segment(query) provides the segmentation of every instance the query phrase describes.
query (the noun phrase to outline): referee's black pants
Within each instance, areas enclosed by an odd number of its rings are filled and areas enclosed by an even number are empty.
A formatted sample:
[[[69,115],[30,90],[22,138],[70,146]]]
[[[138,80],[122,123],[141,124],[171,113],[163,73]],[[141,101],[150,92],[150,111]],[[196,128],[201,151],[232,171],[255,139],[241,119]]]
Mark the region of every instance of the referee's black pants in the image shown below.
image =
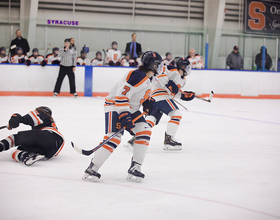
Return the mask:
[[[75,76],[74,72],[73,71],[73,67],[69,67],[63,66],[61,64],[58,77],[55,85],[54,92],[59,94],[60,92],[61,86],[64,79],[66,75],[67,75],[69,79],[70,89],[70,93],[72,94],[76,93]]]

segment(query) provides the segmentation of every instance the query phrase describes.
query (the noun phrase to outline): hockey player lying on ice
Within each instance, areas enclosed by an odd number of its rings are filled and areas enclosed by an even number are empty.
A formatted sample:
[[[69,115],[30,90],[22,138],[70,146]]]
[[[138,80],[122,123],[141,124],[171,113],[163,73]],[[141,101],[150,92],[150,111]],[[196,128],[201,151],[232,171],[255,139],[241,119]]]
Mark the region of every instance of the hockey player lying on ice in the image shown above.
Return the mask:
[[[9,150],[10,148],[18,146],[16,150],[12,153],[12,157],[15,161],[24,163],[25,165],[29,166],[40,160],[46,160],[58,155],[62,149],[64,144],[64,138],[58,131],[54,121],[52,117],[52,111],[47,107],[41,106],[30,112],[24,116],[16,113],[12,115],[9,121],[8,129],[10,130],[18,127],[20,123],[32,126],[32,130],[25,131],[19,132],[16,134],[8,136],[7,138],[0,141],[0,152],[3,151]]]
[[[153,88],[152,82],[153,76],[161,72],[162,72],[162,58],[157,52],[147,51],[142,55],[142,65],[137,69],[131,71],[122,78],[111,90],[105,101],[105,133],[104,140],[112,135],[123,127],[132,134],[135,135],[135,140],[132,159],[130,168],[128,170],[127,181],[140,182],[145,176],[141,171],[141,167],[143,163],[147,148],[149,144],[151,134],[151,130],[144,117],[139,118],[135,123],[131,121],[141,114],[139,110],[142,104],[149,114],[153,114],[157,109],[155,102],[151,97],[151,93]],[[120,134],[96,151],[92,160],[89,166],[85,171],[83,179],[89,181],[97,181],[101,176],[98,172],[99,169],[120,143],[122,134]]]
[[[155,100],[158,107],[158,111],[153,114],[146,117],[146,121],[150,126],[152,128],[159,123],[163,113],[170,117],[165,134],[164,143],[164,150],[181,150],[183,145],[174,138],[178,129],[182,115],[179,109],[175,103],[173,99],[176,94],[176,98],[180,98],[185,101],[191,101],[195,96],[195,92],[181,92],[178,90],[184,86],[186,81],[185,76],[189,75],[191,71],[190,63],[185,57],[175,59],[175,66],[168,65],[164,67],[164,72],[158,76],[155,81],[155,85],[154,89],[152,96]],[[135,137],[131,138],[125,146],[125,147],[131,149],[135,144]]]

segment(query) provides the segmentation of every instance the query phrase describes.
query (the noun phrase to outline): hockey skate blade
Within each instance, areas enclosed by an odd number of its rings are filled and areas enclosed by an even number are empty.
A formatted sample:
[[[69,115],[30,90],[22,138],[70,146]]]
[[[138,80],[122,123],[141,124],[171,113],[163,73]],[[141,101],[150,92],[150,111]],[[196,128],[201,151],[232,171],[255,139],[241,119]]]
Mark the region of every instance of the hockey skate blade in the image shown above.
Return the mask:
[[[86,172],[82,178],[84,181],[92,182],[96,182],[101,178],[99,178],[96,176],[87,174]]]
[[[170,151],[178,151],[182,150],[182,147],[181,146],[177,146],[165,145],[163,148],[163,150]]]
[[[143,180],[143,178],[135,176],[131,174],[128,174],[126,178],[128,181],[139,183]]]
[[[43,160],[45,157],[46,156],[41,155],[37,155],[34,159],[30,158],[30,159],[24,162],[24,163],[26,166],[30,166],[34,164],[35,162]]]
[[[127,144],[122,145],[127,149],[131,151],[133,151],[133,146],[131,144],[127,143]]]

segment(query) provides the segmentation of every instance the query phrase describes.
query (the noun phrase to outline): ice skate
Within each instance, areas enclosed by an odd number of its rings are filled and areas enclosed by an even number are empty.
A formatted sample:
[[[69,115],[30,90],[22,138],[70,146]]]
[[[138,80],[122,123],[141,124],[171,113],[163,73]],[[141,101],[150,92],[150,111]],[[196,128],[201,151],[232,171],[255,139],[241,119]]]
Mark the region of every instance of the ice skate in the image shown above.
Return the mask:
[[[141,165],[138,163],[134,161],[132,161],[131,164],[131,166],[128,171],[128,175],[126,179],[129,181],[136,182],[136,183],[140,183],[145,176],[142,172],[141,174]]]
[[[30,166],[34,164],[35,162],[40,161],[45,159],[45,156],[43,155],[38,154],[34,153],[30,153],[23,161],[23,162],[26,166]]]
[[[125,145],[124,143],[124,147],[132,151],[133,151],[133,146],[135,141],[135,137],[132,137]]]
[[[89,166],[85,171],[85,173],[83,177],[82,178],[83,180],[88,181],[94,182],[100,179],[101,177],[101,175],[97,172],[99,168],[100,167],[98,167],[91,162]]]
[[[166,150],[173,151],[177,151],[182,149],[182,144],[172,138],[170,134],[169,136],[165,131],[165,136],[164,145],[163,149]]]

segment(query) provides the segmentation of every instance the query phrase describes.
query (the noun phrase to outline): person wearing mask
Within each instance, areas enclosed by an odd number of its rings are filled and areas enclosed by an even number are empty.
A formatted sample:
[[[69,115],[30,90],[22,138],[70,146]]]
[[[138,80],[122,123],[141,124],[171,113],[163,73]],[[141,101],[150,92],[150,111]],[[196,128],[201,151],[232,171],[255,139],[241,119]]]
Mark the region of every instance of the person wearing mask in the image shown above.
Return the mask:
[[[20,47],[23,51],[23,55],[27,55],[27,54],[30,50],[29,44],[27,40],[24,38],[23,38],[20,30],[17,30],[16,33],[16,38],[13,40],[12,41],[10,47],[11,57],[13,57],[16,53],[16,49]]]
[[[228,56],[226,61],[226,65],[230,67],[230,69],[235,70],[239,70],[243,69],[243,59],[239,52],[239,48],[238,46],[234,46],[233,50]]]

